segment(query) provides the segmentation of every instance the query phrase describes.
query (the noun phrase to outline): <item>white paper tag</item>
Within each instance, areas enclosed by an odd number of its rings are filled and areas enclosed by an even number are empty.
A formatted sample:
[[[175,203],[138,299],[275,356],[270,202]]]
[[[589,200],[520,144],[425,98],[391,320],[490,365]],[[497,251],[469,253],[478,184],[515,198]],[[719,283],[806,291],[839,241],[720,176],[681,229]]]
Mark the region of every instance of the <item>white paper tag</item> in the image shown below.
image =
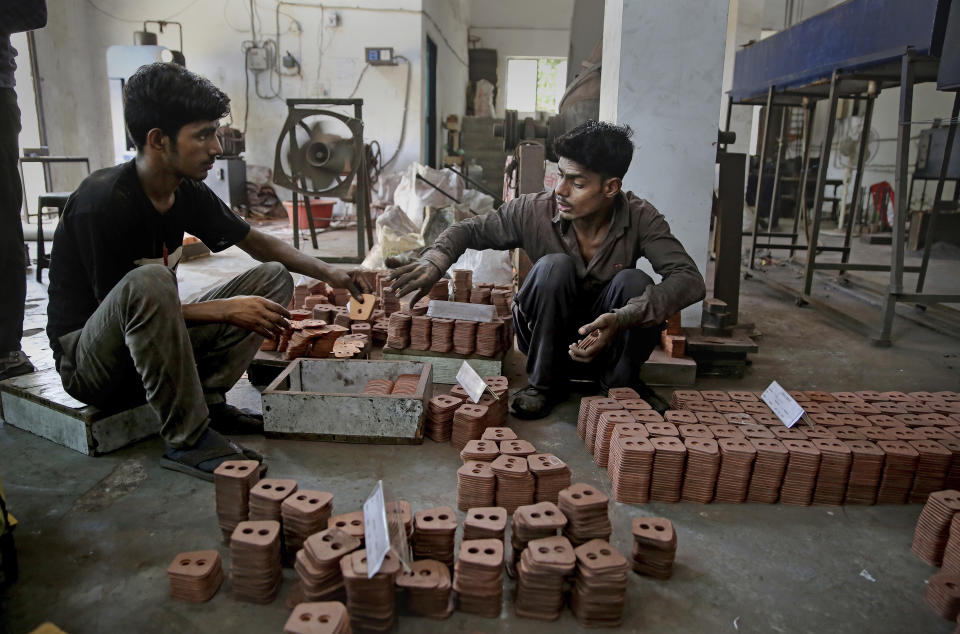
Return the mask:
[[[465,361],[463,361],[456,376],[458,382],[467,392],[473,402],[477,403],[480,399],[488,386],[475,370]]]
[[[804,409],[774,380],[761,395],[761,399],[768,405],[773,412],[788,428],[793,426],[804,414]]]
[[[372,578],[378,572],[385,558],[391,547],[383,492],[382,481],[379,481],[363,505],[365,542],[368,573],[368,578]]]

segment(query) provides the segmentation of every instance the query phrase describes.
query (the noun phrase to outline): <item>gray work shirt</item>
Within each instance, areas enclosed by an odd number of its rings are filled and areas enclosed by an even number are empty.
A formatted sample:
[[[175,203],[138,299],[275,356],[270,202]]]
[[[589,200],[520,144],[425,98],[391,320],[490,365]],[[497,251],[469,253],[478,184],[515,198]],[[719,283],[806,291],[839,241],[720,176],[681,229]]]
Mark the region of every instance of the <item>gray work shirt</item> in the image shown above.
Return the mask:
[[[649,286],[642,295],[630,299],[625,306],[615,310],[622,327],[658,325],[681,309],[703,299],[705,292],[704,280],[696,265],[672,233],[664,217],[651,203],[628,192],[621,192],[616,199],[608,235],[589,263],[584,263],[572,222],[560,219],[552,190],[521,196],[505,204],[496,212],[459,222],[447,228],[421,256],[445,272],[468,247],[479,250],[523,248],[533,262],[547,254],[566,253],[575,261],[577,278],[585,290],[598,292],[621,270],[635,268],[640,257],[646,257],[663,280],[660,284]]]

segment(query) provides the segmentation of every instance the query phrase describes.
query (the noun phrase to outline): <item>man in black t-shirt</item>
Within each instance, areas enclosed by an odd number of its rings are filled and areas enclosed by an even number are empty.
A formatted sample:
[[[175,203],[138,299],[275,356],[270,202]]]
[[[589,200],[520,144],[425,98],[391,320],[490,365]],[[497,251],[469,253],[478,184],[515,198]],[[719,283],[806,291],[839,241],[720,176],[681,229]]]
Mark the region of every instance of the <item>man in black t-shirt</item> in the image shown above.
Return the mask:
[[[212,481],[213,470],[224,460],[261,457],[220,435],[211,427],[227,431],[249,431],[262,422],[226,404],[224,396],[246,369],[264,337],[277,337],[287,325],[287,305],[294,290],[290,270],[360,293],[349,274],[303,254],[283,242],[250,227],[201,182],[222,150],[216,135],[218,121],[229,113],[229,98],[207,80],[171,63],[142,66],[124,86],[125,126],[138,151],[134,161],[95,172],[70,196],[55,234],[50,271],[48,334],[65,390],[80,401],[104,407],[146,400],[162,420],[160,434],[168,445],[161,465]],[[236,244],[261,264],[187,304],[180,303],[175,271],[180,259],[185,231],[197,237],[216,253]]]

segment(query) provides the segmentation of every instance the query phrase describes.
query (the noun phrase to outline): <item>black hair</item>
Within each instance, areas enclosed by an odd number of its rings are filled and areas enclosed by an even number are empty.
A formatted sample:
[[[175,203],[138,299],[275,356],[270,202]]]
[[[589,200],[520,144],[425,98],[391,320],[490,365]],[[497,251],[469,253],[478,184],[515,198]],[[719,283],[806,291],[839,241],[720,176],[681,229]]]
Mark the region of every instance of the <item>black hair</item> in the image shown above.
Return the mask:
[[[602,175],[606,178],[614,177],[623,178],[629,168],[634,150],[634,145],[630,138],[634,131],[627,125],[622,126],[600,121],[588,120],[554,140],[554,153],[561,158],[566,158]]]
[[[208,80],[176,64],[157,62],[140,67],[125,84],[123,91],[124,115],[128,135],[139,152],[145,144],[147,133],[154,128],[160,129],[175,142],[178,132],[184,125],[198,121],[217,121],[230,113],[230,100],[228,96]]]

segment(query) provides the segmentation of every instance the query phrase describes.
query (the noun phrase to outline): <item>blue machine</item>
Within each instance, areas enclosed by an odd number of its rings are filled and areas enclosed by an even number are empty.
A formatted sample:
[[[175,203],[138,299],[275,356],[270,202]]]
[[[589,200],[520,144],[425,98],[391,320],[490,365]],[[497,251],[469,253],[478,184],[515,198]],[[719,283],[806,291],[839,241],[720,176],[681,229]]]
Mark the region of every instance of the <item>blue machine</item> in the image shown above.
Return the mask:
[[[736,52],[733,87],[730,94],[734,103],[762,102],[770,86],[775,86],[776,92],[828,82],[834,69],[841,69],[845,72],[863,70],[892,62],[898,67],[900,57],[911,47],[918,56],[940,58],[951,0],[850,0]],[[825,97],[827,85],[820,96]]]

